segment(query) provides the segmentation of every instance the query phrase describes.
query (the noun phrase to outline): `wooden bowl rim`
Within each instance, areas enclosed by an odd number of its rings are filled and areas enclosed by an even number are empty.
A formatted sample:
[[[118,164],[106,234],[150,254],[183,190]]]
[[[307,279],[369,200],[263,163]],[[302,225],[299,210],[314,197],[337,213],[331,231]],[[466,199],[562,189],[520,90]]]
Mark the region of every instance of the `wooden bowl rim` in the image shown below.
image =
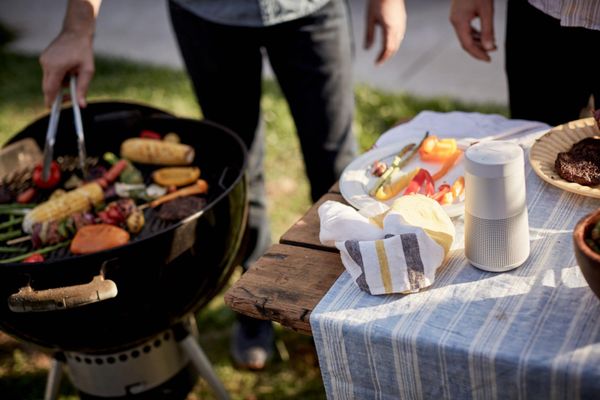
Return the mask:
[[[597,223],[600,219],[600,208],[583,217],[576,225],[573,233],[575,244],[585,255],[587,257],[592,260],[600,266],[600,254],[591,249],[584,240],[584,236],[588,227],[593,224]]]

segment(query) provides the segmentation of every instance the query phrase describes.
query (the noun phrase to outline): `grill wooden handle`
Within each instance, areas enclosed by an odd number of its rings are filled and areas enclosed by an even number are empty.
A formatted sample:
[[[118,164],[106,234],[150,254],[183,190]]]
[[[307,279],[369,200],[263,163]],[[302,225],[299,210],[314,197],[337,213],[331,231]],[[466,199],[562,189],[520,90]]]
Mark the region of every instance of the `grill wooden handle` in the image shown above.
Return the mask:
[[[18,293],[15,293],[9,296],[8,301],[9,309],[14,312],[24,313],[25,312],[40,312],[62,310],[79,307],[89,304],[98,302],[116,297],[118,292],[117,287],[114,281],[105,278],[101,275],[96,275],[90,283],[36,291],[29,285],[19,289]]]

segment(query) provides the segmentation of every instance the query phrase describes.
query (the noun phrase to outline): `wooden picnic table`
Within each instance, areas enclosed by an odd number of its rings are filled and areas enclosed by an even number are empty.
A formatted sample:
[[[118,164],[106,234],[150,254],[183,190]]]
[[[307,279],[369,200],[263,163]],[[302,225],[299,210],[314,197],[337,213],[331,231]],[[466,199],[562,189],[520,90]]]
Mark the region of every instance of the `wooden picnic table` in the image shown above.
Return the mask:
[[[346,203],[339,191],[339,187],[336,183],[332,188],[299,219],[280,239],[279,243],[272,245],[269,249],[225,294],[225,303],[236,312],[259,319],[268,319],[301,333],[311,335],[309,319],[311,312],[344,270],[337,248],[322,245],[319,240],[319,225],[318,208],[324,201],[331,200]]]

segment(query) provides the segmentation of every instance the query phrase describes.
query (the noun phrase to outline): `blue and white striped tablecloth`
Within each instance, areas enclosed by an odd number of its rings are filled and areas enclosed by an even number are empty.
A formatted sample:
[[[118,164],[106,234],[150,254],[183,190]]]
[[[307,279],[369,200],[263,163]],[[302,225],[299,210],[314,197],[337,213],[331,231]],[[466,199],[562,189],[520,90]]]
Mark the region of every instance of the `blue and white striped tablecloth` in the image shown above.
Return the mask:
[[[571,230],[580,218],[600,206],[600,200],[565,192],[542,181],[526,163],[526,178],[531,246],[531,255],[525,265],[506,273],[489,273],[476,269],[465,260],[463,246],[463,220],[457,220],[457,242],[449,259],[438,273],[432,287],[420,293],[405,295],[371,296],[360,290],[347,273],[343,273],[312,313],[310,321],[327,395],[331,399],[580,399],[600,399],[600,300],[595,297],[582,276],[574,256]]]

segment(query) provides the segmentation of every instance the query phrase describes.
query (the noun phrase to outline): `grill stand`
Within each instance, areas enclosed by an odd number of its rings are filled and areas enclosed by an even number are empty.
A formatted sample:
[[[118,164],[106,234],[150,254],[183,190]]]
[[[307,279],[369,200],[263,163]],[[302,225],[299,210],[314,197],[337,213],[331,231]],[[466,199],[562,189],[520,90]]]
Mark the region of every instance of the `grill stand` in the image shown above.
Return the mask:
[[[187,355],[199,374],[204,378],[215,393],[218,399],[223,400],[229,400],[229,395],[215,373],[210,362],[194,337],[189,335],[180,342],[180,346]]]
[[[131,398],[137,399],[158,398],[157,390],[163,396],[167,393],[167,398],[171,398],[167,391],[160,392],[160,388],[166,386],[169,381],[185,379],[187,370],[192,370],[204,378],[219,400],[229,400],[229,396],[213,369],[211,364],[197,340],[195,319],[190,316],[190,323],[176,325],[172,329],[133,349],[112,354],[90,355],[79,353],[57,353],[52,360],[45,387],[44,400],[57,400],[63,374],[66,366],[73,384],[80,392],[82,398],[124,399]],[[168,341],[172,336],[173,347],[168,347]],[[174,387],[182,387],[178,382]],[[137,374],[131,378],[131,373]]]
[[[61,356],[59,352],[51,361],[50,369],[47,378],[46,385],[44,395],[44,400],[53,400],[57,398],[59,390],[62,377],[64,373],[64,362],[58,358]]]

